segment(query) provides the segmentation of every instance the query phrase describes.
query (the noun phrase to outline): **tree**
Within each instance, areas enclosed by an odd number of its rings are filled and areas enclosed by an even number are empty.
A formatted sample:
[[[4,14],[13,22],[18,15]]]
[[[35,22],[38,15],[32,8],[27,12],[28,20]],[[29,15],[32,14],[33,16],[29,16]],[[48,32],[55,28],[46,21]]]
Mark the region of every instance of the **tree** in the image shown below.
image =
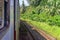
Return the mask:
[[[36,7],[40,4],[41,0],[29,0],[29,2],[32,6]]]
[[[56,4],[57,6],[56,1],[58,0],[53,0],[53,5],[51,6],[55,8],[52,9],[52,12],[50,12],[51,16],[54,16],[56,12],[57,8]]]
[[[24,2],[24,1],[22,1],[22,12],[23,14],[26,10],[26,8]]]

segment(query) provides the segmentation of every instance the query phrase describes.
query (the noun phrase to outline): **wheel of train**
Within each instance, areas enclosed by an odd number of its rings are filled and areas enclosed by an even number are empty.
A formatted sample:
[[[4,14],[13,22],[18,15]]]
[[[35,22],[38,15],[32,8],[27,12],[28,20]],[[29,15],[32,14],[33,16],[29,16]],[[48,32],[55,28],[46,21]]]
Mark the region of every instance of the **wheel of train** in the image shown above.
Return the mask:
[[[0,0],[0,33],[8,29],[9,28],[10,20],[10,4],[9,0]]]

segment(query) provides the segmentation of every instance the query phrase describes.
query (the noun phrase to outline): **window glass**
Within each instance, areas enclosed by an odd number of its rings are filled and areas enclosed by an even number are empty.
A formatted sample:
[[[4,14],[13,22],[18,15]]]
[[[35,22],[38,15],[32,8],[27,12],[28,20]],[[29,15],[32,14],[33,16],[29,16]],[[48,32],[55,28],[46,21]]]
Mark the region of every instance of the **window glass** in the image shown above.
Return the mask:
[[[1,2],[3,1],[0,1],[0,27],[2,24],[2,5]]]
[[[2,18],[2,9],[0,5],[0,21]]]
[[[4,0],[0,0],[0,30],[4,25]]]

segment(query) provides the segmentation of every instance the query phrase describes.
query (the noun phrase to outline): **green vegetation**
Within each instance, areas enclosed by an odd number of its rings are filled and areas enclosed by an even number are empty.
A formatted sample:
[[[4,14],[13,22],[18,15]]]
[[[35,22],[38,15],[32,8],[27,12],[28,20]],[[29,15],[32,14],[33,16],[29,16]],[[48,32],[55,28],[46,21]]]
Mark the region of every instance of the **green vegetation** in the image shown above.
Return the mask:
[[[24,20],[31,24],[31,25],[35,26],[36,28],[43,30],[47,33],[56,38],[57,40],[60,40],[60,32],[59,31],[60,31],[60,0],[37,0],[37,1],[36,0],[29,0],[28,2],[30,3],[30,6],[25,7],[26,9],[23,15],[23,13],[21,13],[21,19],[23,18]],[[26,18],[27,20],[25,20]],[[22,8],[21,8],[22,9]],[[23,10],[22,10],[23,11]]]
[[[38,29],[45,31],[45,32],[58,40],[60,40],[60,27],[53,25],[55,26],[48,25],[48,23],[42,22],[33,21],[28,19],[25,19],[21,18],[21,20],[23,20],[27,22],[29,24],[37,28]]]

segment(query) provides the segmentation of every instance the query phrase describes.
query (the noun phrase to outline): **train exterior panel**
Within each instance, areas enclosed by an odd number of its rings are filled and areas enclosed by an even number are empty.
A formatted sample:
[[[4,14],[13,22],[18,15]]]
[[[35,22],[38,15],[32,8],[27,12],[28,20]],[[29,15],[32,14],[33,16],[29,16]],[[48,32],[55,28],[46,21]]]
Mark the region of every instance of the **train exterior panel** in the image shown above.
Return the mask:
[[[14,20],[15,24],[14,28],[15,26],[15,30],[16,40],[19,40],[19,34],[20,22],[20,9],[19,4],[19,0],[17,1],[18,0],[14,0],[14,5],[15,3],[14,8],[14,12],[15,16],[14,14],[15,18],[15,22]]]

